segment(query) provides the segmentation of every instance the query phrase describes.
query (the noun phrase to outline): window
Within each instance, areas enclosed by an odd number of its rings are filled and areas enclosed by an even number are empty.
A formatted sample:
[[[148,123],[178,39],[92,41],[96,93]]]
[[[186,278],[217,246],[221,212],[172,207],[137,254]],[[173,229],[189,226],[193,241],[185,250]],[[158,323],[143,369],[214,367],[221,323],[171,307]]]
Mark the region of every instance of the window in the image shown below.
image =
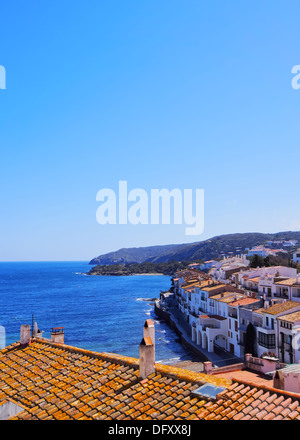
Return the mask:
[[[267,334],[260,332],[258,332],[258,342],[260,346],[271,349],[276,348],[275,341],[275,335],[273,334]]]
[[[193,391],[192,390],[192,394],[202,398],[204,397],[212,399],[216,399],[218,394],[226,389],[227,388],[221,387],[220,387],[210,384],[205,384]]]

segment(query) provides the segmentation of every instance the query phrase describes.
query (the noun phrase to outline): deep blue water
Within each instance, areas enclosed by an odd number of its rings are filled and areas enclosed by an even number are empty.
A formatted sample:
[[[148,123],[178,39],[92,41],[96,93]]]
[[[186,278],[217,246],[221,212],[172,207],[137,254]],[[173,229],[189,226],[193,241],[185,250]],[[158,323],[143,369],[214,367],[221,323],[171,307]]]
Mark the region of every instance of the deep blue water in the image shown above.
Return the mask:
[[[119,277],[90,276],[84,275],[91,267],[85,262],[9,262],[0,264],[0,324],[5,328],[6,340],[6,346],[20,339],[20,325],[25,324],[31,324],[33,314],[40,330],[44,331],[44,337],[50,337],[51,327],[63,326],[65,330],[65,343],[71,345],[99,352],[103,351],[138,357],[138,349],[143,333],[143,325],[146,319],[151,318],[155,320],[156,336],[156,361],[163,361],[171,363],[181,358],[188,358],[188,352],[176,341],[177,335],[162,321],[157,320],[153,310],[153,305],[140,299],[159,297],[160,290],[167,290],[170,286],[170,276],[141,276]]]

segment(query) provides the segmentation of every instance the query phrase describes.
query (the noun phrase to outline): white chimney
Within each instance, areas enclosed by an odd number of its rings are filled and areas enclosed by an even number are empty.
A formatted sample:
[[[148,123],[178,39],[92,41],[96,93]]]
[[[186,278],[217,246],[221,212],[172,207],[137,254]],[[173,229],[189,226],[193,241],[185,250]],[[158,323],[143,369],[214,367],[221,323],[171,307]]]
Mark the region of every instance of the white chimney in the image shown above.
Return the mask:
[[[139,373],[141,378],[144,379],[150,375],[155,372],[155,355],[154,332],[154,324],[152,320],[147,320],[144,325],[143,329],[144,335],[139,347]],[[148,335],[152,335],[152,337]]]
[[[37,322],[34,323],[34,328],[33,337],[36,338],[42,338],[43,331],[39,330]]]
[[[29,344],[31,337],[31,326],[29,325],[21,325],[20,332],[20,343],[21,345],[25,345]]]

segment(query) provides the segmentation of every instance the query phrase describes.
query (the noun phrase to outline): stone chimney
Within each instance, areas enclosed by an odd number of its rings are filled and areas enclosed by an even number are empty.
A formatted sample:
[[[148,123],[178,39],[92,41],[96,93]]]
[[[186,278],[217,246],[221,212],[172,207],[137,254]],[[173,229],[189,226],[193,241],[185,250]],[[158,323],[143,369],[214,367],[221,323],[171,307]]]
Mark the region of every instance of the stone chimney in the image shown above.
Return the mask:
[[[29,344],[30,343],[31,335],[31,326],[29,325],[21,325],[20,332],[20,344],[24,346]]]
[[[154,328],[154,324],[152,320],[146,320],[143,329],[143,338],[140,344],[139,349],[139,370],[140,378],[144,379],[150,375],[155,372],[155,353],[154,332],[155,332]]]
[[[56,328],[52,328],[51,333],[51,342],[57,343],[60,344],[64,344],[64,327],[54,327]]]
[[[143,333],[144,337],[150,337],[150,338],[152,342],[154,346],[155,344],[155,332],[154,321],[151,319],[149,319],[145,321],[144,326]]]

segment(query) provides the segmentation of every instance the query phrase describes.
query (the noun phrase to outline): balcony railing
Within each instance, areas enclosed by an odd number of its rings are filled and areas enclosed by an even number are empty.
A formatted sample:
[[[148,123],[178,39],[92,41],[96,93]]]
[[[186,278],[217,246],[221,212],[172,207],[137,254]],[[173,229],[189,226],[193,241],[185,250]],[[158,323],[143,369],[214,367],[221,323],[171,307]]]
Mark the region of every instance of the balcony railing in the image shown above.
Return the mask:
[[[208,328],[213,329],[219,329],[220,327],[216,325],[210,324],[206,324],[208,325],[202,326],[202,328],[204,331]]]
[[[288,295],[284,295],[280,294],[282,295],[278,294],[274,294],[274,297],[277,298],[287,299],[290,297]]]

